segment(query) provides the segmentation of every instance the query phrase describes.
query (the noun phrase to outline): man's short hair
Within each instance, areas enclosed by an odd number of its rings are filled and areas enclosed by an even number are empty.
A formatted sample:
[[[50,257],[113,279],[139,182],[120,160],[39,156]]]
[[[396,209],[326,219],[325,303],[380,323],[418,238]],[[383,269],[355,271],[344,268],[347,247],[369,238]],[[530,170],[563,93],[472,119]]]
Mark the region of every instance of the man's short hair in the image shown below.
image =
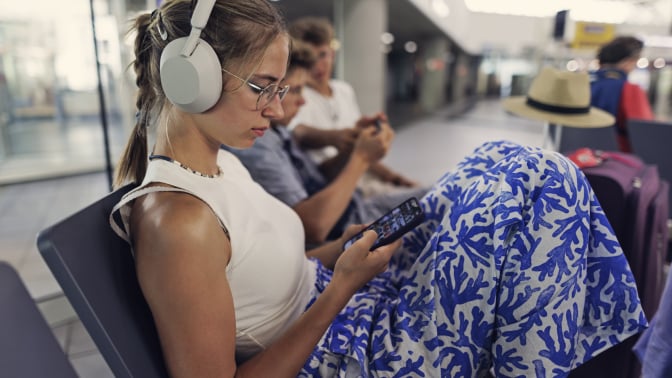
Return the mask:
[[[597,57],[600,64],[616,64],[628,58],[639,56],[644,45],[642,41],[632,36],[622,36],[614,39],[608,43],[602,46],[598,52]]]
[[[332,40],[334,37],[334,32],[332,24],[327,18],[317,17],[304,17],[296,20],[289,25],[289,33],[294,38],[316,46],[330,45]]]
[[[289,70],[297,68],[302,68],[310,70],[314,64],[316,60],[316,56],[313,49],[308,46],[306,42],[293,38],[292,37],[291,47],[291,51],[289,61]]]

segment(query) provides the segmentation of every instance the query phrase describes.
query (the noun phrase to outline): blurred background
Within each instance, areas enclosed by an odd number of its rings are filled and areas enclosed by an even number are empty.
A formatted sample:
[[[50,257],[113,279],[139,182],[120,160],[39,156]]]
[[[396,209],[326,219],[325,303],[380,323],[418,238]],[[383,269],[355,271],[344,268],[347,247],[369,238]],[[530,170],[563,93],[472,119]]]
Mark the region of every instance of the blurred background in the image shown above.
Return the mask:
[[[657,119],[668,122],[672,116],[672,0],[274,0],[289,21],[306,15],[327,17],[334,24],[337,37],[333,44],[337,50],[334,76],[353,84],[362,113],[386,111],[396,132],[395,147],[386,158],[389,166],[429,184],[485,140],[506,139],[538,147],[545,143],[541,123],[510,116],[499,107],[500,98],[525,94],[532,79],[544,64],[575,72],[598,68],[594,57],[598,47],[618,35],[630,34],[646,43],[636,68],[628,78],[645,89]],[[35,237],[39,231],[109,193],[113,169],[135,121],[135,78],[131,69],[133,35],[127,34],[133,16],[156,9],[158,0],[42,0],[18,1],[0,0],[0,258],[15,267],[81,377],[109,377],[113,376],[36,249]]]
[[[585,70],[595,67],[594,55],[597,46],[619,34],[633,34],[646,42],[637,70],[629,77],[647,91],[657,118],[664,120],[670,117],[670,93],[672,86],[672,40],[671,36],[672,0],[568,0],[564,1],[486,0],[279,0],[274,2],[290,20],[306,15],[325,16],[336,26],[338,51],[335,76],[354,84],[363,113],[387,110],[394,125],[398,126],[449,105],[466,111],[478,101],[525,93],[531,79],[542,65],[550,64],[571,70]],[[154,9],[158,0],[37,0],[20,2],[0,0],[0,185],[95,171],[110,172],[124,144],[134,116],[134,77],[127,67],[132,59],[132,36],[127,36],[128,20],[138,13]]]

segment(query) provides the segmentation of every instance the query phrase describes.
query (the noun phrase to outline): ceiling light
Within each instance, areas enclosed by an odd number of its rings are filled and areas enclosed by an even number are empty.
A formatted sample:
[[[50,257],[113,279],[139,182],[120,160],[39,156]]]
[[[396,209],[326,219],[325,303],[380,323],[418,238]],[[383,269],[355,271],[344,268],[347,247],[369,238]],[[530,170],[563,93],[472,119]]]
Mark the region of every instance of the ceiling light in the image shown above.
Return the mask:
[[[575,60],[571,59],[573,60],[569,60],[566,64],[566,69],[569,71],[577,71],[579,68],[579,63]]]
[[[386,32],[381,35],[381,42],[386,45],[392,44],[394,41],[394,35],[388,32]]]
[[[653,65],[655,68],[660,69],[664,67],[665,67],[666,63],[665,59],[660,57],[654,60]]]
[[[636,64],[638,68],[647,68],[649,64],[649,60],[645,57],[639,58]]]

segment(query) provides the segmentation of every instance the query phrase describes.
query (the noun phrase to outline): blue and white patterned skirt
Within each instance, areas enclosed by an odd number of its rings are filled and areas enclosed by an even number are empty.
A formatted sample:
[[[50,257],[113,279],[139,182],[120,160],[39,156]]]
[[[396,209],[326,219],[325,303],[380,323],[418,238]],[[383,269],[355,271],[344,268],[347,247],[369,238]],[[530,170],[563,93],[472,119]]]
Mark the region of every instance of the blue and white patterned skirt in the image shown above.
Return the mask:
[[[424,224],[404,237],[402,251],[393,259],[387,272],[377,277],[355,295],[321,339],[299,375],[307,377],[481,377],[490,369],[497,376],[549,377],[566,376],[569,371],[607,348],[644,329],[647,324],[628,263],[607,220],[586,179],[579,169],[560,154],[537,148],[524,147],[508,142],[485,143],[459,164],[457,169],[441,178],[421,201],[427,218]],[[330,282],[331,272],[318,264],[317,293]]]

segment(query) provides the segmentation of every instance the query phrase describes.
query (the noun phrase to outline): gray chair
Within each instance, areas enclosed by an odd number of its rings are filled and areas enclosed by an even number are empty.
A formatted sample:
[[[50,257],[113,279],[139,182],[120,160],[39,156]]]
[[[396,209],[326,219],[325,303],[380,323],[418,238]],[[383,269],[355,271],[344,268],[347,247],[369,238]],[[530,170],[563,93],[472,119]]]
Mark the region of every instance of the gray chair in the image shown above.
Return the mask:
[[[595,128],[580,128],[560,126],[560,133],[559,142],[554,140],[559,152],[564,153],[570,152],[580,148],[587,147],[595,150],[608,151],[618,151],[618,146],[614,126]],[[556,136],[558,125],[550,125],[549,129],[551,136]]]
[[[134,262],[129,245],[112,231],[108,218],[112,208],[132,186],[128,185],[108,195],[91,205],[39,233],[37,242],[39,251],[110,368],[116,377],[135,377],[148,378],[168,376],[153,319],[137,282]]]
[[[636,120],[628,120],[628,131],[630,138],[632,148],[634,153],[642,158],[646,163],[657,165],[659,174],[665,180],[672,183],[672,123],[656,121]],[[670,207],[672,216],[672,202]]]
[[[68,358],[59,344],[51,329],[17,273],[7,262],[0,262],[0,375],[4,377],[39,378],[47,377],[62,378],[77,378],[76,373]]]
[[[672,151],[670,148],[672,145],[672,123],[649,120],[638,120],[634,119],[628,121],[628,131],[632,148],[634,153],[642,158],[646,163],[656,165],[661,179],[665,180],[672,183]],[[668,253],[666,257],[667,262],[672,261],[672,232],[670,232],[670,240],[668,244]],[[668,214],[672,215],[672,199],[668,203]]]

